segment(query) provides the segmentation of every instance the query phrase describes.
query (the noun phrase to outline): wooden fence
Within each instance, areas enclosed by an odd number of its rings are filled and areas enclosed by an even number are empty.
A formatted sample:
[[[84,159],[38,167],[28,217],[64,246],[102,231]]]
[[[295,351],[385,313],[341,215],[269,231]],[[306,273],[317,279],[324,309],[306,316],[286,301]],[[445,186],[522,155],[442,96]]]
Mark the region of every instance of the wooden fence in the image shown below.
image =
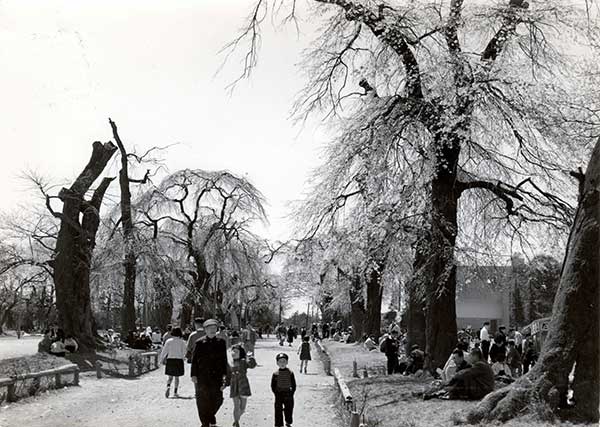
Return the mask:
[[[38,380],[45,377],[54,378],[54,388],[60,388],[69,384],[62,381],[62,375],[73,375],[73,385],[79,385],[79,367],[75,364],[69,364],[61,367],[42,371],[29,373],[13,376],[9,378],[0,378],[0,388],[6,388],[7,390],[6,400],[9,402],[13,402],[17,400],[16,384],[20,382],[31,379]]]
[[[146,372],[149,372],[153,370],[158,369],[159,365],[158,361],[159,353],[157,352],[143,352],[145,353],[140,353],[129,356],[128,363],[128,377],[134,377],[139,376]],[[100,361],[96,361],[95,366],[97,378],[102,378],[103,372],[110,375],[114,372],[109,369],[105,369]]]

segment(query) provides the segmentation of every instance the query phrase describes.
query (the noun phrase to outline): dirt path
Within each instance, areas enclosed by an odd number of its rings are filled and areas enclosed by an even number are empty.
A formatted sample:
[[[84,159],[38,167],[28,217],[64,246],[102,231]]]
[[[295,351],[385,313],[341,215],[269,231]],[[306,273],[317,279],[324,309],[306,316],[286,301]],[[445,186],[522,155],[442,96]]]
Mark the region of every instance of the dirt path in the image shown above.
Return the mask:
[[[36,354],[38,349],[38,344],[42,337],[40,336],[31,336],[18,339],[15,337],[0,337],[0,360],[5,359],[26,356]]]
[[[24,400],[0,408],[0,427],[76,426],[97,427],[163,427],[168,426],[186,427],[200,426],[193,397],[193,386],[189,378],[189,369],[186,365],[186,374],[180,387],[181,399],[164,398],[164,387],[166,379],[161,370],[146,375],[137,380],[109,379],[98,380],[94,377],[83,376],[80,387],[71,387],[57,391],[51,391],[42,396]],[[275,368],[275,355],[281,350],[290,355],[290,368],[295,372],[298,385],[295,402],[294,427],[335,427],[335,412],[332,406],[333,379],[323,374],[322,364],[314,360],[309,364],[309,375],[298,374],[299,361],[294,348],[279,347],[273,339],[258,342],[256,353],[259,366],[248,372],[253,394],[249,401],[247,412],[242,419],[241,426],[256,427],[273,427],[273,396],[270,390],[270,377]],[[232,425],[232,405],[227,389],[224,394],[225,402],[217,417],[220,426],[227,427]]]

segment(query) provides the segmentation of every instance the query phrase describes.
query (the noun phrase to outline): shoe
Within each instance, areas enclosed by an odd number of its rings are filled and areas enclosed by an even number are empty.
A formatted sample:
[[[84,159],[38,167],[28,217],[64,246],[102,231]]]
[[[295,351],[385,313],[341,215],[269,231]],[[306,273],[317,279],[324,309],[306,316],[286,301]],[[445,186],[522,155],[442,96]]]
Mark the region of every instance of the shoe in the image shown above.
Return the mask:
[[[233,427],[240,427],[239,423],[236,421],[235,422],[234,420]]]
[[[174,396],[175,398],[179,398],[180,397],[178,393],[176,392],[175,391]]]
[[[165,397],[168,398],[169,398],[170,394],[170,388],[168,387],[165,392]]]

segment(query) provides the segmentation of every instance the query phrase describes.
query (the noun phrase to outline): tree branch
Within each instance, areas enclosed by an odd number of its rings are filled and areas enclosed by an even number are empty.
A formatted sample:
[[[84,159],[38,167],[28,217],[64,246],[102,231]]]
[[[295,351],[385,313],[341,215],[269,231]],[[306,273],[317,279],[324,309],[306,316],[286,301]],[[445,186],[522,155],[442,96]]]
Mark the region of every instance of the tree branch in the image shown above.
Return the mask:
[[[406,91],[409,96],[415,98],[423,98],[422,84],[420,70],[418,62],[408,43],[406,38],[397,22],[392,23],[388,23],[384,12],[386,8],[381,8],[376,12],[363,5],[346,0],[314,0],[320,3],[333,4],[345,9],[347,20],[360,22],[368,26],[371,31],[378,39],[391,48],[401,57],[406,73]]]

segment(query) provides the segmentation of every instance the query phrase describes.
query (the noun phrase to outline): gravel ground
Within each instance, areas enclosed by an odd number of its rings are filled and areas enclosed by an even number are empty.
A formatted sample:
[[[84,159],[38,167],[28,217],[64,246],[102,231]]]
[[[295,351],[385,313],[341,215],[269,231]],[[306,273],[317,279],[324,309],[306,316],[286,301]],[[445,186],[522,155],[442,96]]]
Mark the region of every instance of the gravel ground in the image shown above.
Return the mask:
[[[172,426],[183,427],[199,425],[193,393],[193,386],[189,378],[188,364],[180,389],[181,398],[164,398],[166,378],[160,369],[135,380],[105,378],[100,380],[88,374],[82,376],[81,386],[48,392],[41,396],[26,399],[0,408],[0,427],[78,426],[101,427],[157,427]],[[259,366],[248,372],[253,394],[248,403],[247,413],[242,418],[241,425],[251,427],[273,427],[273,396],[270,390],[270,377],[276,367],[275,356],[280,350],[289,353],[291,369],[295,372],[298,386],[295,398],[294,427],[337,427],[333,399],[333,379],[324,375],[321,363],[314,360],[310,363],[308,375],[298,373],[299,362],[295,347],[279,347],[273,339],[257,342],[256,356]],[[231,399],[225,389],[225,401],[217,417],[220,426],[229,426],[233,423]],[[313,360],[318,356],[313,349]]]

